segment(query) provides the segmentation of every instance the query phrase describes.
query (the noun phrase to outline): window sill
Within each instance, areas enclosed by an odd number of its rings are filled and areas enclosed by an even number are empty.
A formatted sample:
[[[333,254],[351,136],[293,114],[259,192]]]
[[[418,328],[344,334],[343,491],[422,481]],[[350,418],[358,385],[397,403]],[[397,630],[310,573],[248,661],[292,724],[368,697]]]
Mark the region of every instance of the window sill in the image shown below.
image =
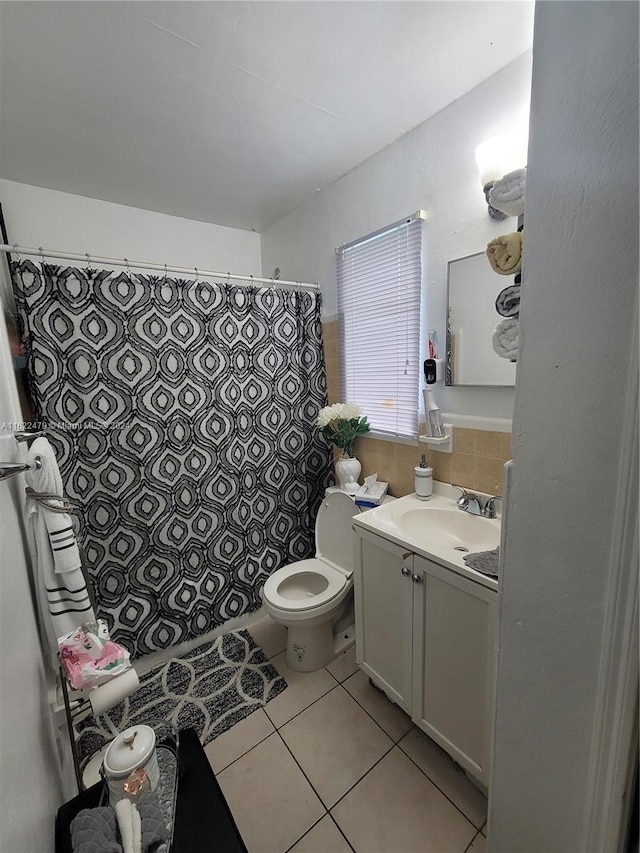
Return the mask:
[[[359,439],[363,439],[366,440],[371,439],[414,446],[418,447],[418,437],[393,436],[385,433],[377,432],[372,430],[364,435],[359,436]]]

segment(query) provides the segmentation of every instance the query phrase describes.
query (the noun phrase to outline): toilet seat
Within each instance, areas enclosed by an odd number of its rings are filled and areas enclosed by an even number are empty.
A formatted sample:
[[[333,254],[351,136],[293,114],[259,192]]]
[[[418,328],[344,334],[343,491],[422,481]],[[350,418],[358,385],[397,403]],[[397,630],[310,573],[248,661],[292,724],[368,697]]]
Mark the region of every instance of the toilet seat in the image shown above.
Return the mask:
[[[341,594],[349,582],[349,577],[317,557],[290,564],[280,569],[267,579],[263,592],[265,600],[272,606],[286,612],[299,614],[316,609],[330,602]],[[305,591],[305,575],[315,575],[319,580],[320,585],[326,580],[326,585],[315,593],[314,588],[318,588],[318,579],[308,578],[309,591]],[[287,581],[290,581],[291,590],[287,590]]]

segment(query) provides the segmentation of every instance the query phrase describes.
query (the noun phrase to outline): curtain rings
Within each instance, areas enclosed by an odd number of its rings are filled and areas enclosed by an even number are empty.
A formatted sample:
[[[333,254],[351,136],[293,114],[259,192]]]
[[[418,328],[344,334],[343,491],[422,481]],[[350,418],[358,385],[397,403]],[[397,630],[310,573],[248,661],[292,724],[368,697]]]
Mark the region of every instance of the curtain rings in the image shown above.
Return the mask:
[[[23,262],[20,251],[20,247],[18,243],[13,244],[13,248],[16,255],[15,270],[17,278],[20,282],[22,287],[22,293],[24,294],[25,285],[24,280],[24,272],[22,268],[22,264]],[[13,264],[10,267],[10,275],[11,273],[11,267]]]
[[[227,273],[226,286],[230,286],[230,280],[231,276],[230,272]]]
[[[166,287],[167,283],[168,271],[167,267],[167,263],[165,263],[164,266],[164,281],[163,283]]]
[[[124,260],[127,273],[128,277],[131,278],[131,271],[128,259],[126,257],[122,259]]]
[[[22,258],[20,252],[20,247],[18,243],[12,245],[16,256],[16,260],[15,263],[17,268],[17,272],[24,286],[23,274],[21,269],[22,263]],[[10,271],[11,274],[11,265],[9,265]]]

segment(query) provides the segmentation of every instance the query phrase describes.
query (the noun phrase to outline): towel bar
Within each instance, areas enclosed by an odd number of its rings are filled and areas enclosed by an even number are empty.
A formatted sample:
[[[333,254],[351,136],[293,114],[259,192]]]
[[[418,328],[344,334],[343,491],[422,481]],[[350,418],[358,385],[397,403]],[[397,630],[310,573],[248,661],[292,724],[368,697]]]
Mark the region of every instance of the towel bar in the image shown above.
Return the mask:
[[[33,467],[39,470],[42,466],[40,456],[36,456],[34,462],[34,466],[27,463],[0,463],[0,481],[5,480],[19,473],[29,470]]]
[[[29,470],[32,466],[27,463],[0,463],[0,482],[25,471]],[[24,431],[15,432],[13,436],[19,443],[26,442],[45,435],[45,431],[34,431],[30,432]],[[35,457],[33,468],[40,469],[42,465],[40,455]]]
[[[32,440],[36,438],[41,437],[46,435],[45,431],[34,431],[30,432],[24,431],[14,433],[14,439],[20,443]]]

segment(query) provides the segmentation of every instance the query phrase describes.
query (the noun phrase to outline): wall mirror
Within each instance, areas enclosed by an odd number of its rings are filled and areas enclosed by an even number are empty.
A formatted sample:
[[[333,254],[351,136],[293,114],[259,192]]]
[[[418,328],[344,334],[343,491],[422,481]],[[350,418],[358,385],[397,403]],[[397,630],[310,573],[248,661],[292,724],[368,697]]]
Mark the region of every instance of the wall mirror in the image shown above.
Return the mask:
[[[447,345],[446,384],[456,386],[514,386],[516,365],[496,355],[492,347],[492,332],[501,319],[495,309],[495,300],[500,290],[513,282],[513,276],[500,276],[493,271],[484,252],[482,252],[448,262]]]

